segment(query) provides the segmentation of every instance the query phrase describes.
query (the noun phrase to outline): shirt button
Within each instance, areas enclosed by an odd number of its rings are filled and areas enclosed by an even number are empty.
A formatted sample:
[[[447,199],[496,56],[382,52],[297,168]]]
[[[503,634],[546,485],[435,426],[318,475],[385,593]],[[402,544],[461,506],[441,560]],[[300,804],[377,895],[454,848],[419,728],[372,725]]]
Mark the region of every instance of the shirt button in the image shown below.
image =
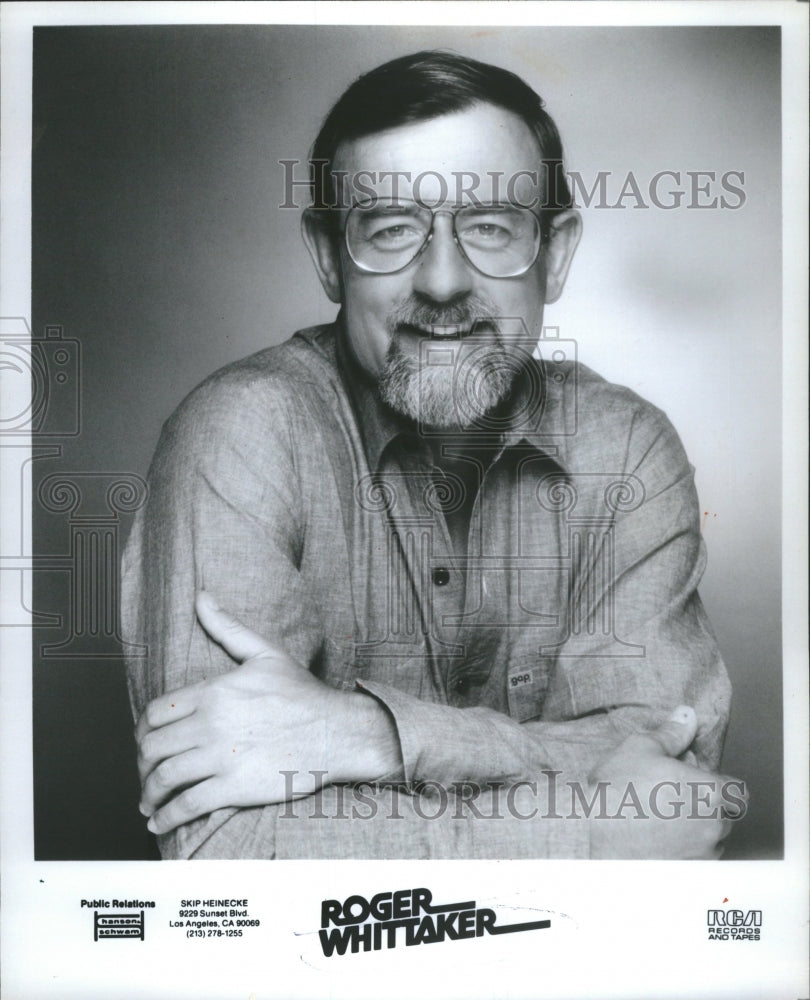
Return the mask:
[[[432,571],[432,579],[435,586],[442,587],[448,584],[450,580],[450,573],[448,569],[444,567],[438,567]]]
[[[453,683],[453,688],[457,694],[465,694],[469,689],[470,683],[468,678],[464,677],[458,677]]]

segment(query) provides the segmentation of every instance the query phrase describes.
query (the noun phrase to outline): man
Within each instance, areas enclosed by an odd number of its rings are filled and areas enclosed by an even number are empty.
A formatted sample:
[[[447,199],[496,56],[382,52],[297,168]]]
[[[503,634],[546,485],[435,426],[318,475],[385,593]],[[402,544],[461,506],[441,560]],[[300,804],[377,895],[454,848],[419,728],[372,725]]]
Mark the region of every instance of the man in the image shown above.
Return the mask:
[[[166,857],[509,857],[716,857],[729,830],[727,784],[716,775],[728,713],[729,684],[696,591],[704,563],[691,470],[667,418],[637,396],[560,357],[553,340],[540,343],[546,365],[531,358],[543,330],[543,307],[560,296],[582,227],[563,174],[560,136],[535,92],[507,71],[444,53],[419,53],[382,66],[358,80],[333,107],[313,148],[313,207],[304,214],[303,234],[326,294],[342,307],[338,319],[218,372],[190,395],[166,426],[150,474],[150,499],[134,527],[124,560],[123,617],[128,640],[147,645],[149,658],[128,663],[144,787],[141,805]],[[605,796],[598,811],[575,809],[576,795],[557,811],[559,787]],[[701,810],[682,808],[703,782]],[[343,809],[347,789],[367,807]]]

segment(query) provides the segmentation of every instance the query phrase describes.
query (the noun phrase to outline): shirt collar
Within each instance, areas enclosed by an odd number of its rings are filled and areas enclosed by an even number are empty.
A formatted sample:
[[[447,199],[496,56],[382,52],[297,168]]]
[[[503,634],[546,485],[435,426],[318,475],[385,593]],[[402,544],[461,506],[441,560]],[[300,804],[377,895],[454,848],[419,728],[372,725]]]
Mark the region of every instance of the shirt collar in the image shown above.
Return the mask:
[[[370,470],[376,471],[384,449],[399,434],[414,433],[410,423],[396,414],[381,401],[376,384],[362,368],[355,355],[346,335],[342,310],[336,320],[336,355],[339,372],[356,417],[364,450]]]

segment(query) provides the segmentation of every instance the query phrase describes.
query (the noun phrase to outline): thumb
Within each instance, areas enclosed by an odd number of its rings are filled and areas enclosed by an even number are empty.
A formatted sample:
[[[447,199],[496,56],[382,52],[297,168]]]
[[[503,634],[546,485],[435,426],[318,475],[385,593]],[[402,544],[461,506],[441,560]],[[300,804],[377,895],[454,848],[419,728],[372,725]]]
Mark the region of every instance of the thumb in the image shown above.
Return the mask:
[[[646,734],[658,742],[665,753],[671,757],[678,757],[686,751],[694,740],[697,729],[697,719],[693,708],[686,706],[679,706],[673,711],[668,720]]]
[[[240,663],[250,659],[277,652],[272,644],[243,624],[240,620],[221,608],[212,595],[203,589],[196,594],[195,606],[198,619],[209,636],[221,645],[230,656]]]

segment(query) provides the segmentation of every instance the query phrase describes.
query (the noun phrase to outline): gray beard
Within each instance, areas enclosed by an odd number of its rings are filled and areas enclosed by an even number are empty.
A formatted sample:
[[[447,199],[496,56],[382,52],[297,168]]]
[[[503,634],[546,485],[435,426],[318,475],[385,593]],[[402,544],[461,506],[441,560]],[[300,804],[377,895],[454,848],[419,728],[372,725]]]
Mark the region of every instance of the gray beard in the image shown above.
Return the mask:
[[[390,344],[379,380],[379,389],[382,400],[393,410],[417,423],[439,430],[456,431],[466,429],[488,415],[508,397],[515,379],[517,369],[514,361],[499,342],[476,345],[468,356],[452,365],[421,365],[419,359],[404,354],[395,338]]]

